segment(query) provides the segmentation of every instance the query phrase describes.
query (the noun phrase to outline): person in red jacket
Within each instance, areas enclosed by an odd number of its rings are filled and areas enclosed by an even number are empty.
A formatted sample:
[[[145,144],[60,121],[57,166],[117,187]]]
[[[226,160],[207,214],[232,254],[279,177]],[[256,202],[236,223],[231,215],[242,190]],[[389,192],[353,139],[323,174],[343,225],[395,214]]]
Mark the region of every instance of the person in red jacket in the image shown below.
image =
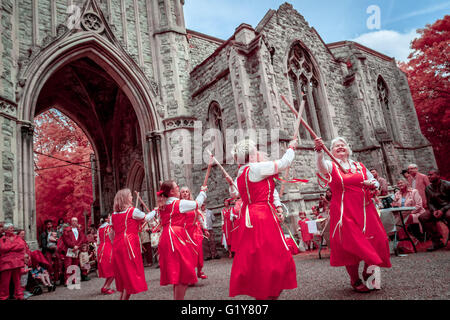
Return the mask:
[[[0,238],[0,300],[5,300],[9,298],[9,293],[10,283],[13,282],[14,286],[14,297],[18,300],[23,300],[23,289],[20,283],[21,271],[25,264],[24,261],[25,257],[26,243],[18,236],[14,234],[14,226],[8,222],[4,227],[5,231],[5,235]]]
[[[71,226],[64,229],[62,237],[62,250],[64,254],[65,280],[65,284],[67,285],[67,280],[69,275],[67,271],[71,265],[79,266],[79,261],[78,256],[80,247],[83,243],[87,243],[87,239],[85,235],[79,228],[78,221],[76,217],[71,218]]]

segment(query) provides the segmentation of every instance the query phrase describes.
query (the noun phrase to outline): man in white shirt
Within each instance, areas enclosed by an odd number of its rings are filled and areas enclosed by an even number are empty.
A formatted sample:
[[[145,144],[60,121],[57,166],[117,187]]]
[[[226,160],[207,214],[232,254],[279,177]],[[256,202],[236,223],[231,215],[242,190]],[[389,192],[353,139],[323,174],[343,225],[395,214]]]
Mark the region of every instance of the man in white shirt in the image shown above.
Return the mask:
[[[217,252],[216,247],[214,230],[213,226],[213,222],[216,220],[214,214],[211,210],[207,209],[204,203],[201,208],[205,218],[205,228],[209,233],[209,237],[203,239],[203,244],[204,260],[221,259]]]

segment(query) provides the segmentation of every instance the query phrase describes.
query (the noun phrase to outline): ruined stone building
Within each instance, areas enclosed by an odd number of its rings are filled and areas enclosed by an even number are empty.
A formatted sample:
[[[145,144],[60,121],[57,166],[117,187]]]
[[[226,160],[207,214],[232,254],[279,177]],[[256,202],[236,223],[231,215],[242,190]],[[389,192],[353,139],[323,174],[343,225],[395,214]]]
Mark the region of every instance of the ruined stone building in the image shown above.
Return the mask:
[[[359,44],[348,41],[326,44],[321,37],[290,4],[286,3],[276,10],[270,10],[256,27],[241,23],[227,41],[186,29],[183,12],[184,0],[0,0],[0,220],[10,221],[27,231],[28,240],[36,239],[36,224],[33,155],[33,118],[49,108],[56,108],[74,120],[85,132],[93,146],[95,201],[92,208],[95,219],[111,211],[115,191],[126,186],[142,193],[152,205],[161,180],[173,178],[181,185],[191,186],[196,194],[203,180],[207,164],[178,163],[171,160],[194,135],[197,121],[201,122],[201,133],[212,127],[224,133],[227,129],[279,129],[279,136],[267,138],[272,143],[281,141],[281,152],[294,133],[294,117],[279,96],[284,95],[298,108],[301,90],[306,96],[305,119],[327,144],[337,135],[347,137],[353,148],[353,157],[369,167],[375,167],[392,182],[408,163],[416,162],[422,171],[436,164],[431,146],[421,133],[406,77],[397,67],[395,60]],[[290,175],[312,180],[309,184],[288,186],[283,199],[293,213],[317,201],[320,190],[315,178],[313,141],[302,128],[300,135],[302,140]],[[213,167],[209,185],[209,207],[218,212],[228,189],[220,171]],[[207,141],[191,146],[191,158],[200,154]],[[237,165],[224,165],[230,174],[236,174]]]

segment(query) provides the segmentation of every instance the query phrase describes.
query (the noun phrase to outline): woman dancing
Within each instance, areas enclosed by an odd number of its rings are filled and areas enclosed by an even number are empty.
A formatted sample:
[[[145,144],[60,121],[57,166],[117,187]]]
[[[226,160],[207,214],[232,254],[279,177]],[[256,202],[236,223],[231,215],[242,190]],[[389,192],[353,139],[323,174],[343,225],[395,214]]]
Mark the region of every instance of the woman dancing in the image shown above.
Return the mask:
[[[113,294],[115,291],[111,289],[111,285],[114,280],[114,271],[112,261],[112,243],[109,235],[111,231],[111,227],[110,223],[111,215],[108,215],[104,223],[98,228],[97,243],[98,241],[97,252],[98,276],[100,278],[106,278],[105,282],[101,290],[101,294]]]
[[[274,161],[266,161],[258,162],[258,153],[255,142],[249,140],[242,140],[234,148],[234,156],[238,163],[243,163],[238,172],[237,187],[242,200],[241,216],[239,229],[239,244],[233,262],[230,279],[230,297],[241,295],[247,295],[259,299],[277,299],[283,290],[297,288],[296,267],[282,231],[274,202],[275,183],[272,177],[292,163],[295,155],[294,151],[296,144],[296,140],[291,141],[288,149],[282,159]]]
[[[114,275],[117,291],[121,292],[120,300],[128,300],[131,294],[135,294],[148,290],[144,272],[139,235],[139,228],[142,221],[149,221],[154,218],[155,212],[146,214],[138,209],[132,206],[132,202],[133,198],[130,189],[123,189],[118,191],[114,199],[114,212],[111,219],[112,228],[110,234],[113,245],[112,255]]]
[[[207,277],[202,271],[204,263],[203,254],[203,230],[205,230],[205,234],[208,238],[209,234],[204,223],[205,221],[199,209],[191,211],[185,213],[185,228],[190,241],[192,245],[192,249],[195,253],[197,270],[197,277],[203,279],[207,279]],[[193,200],[189,187],[182,187],[180,190],[181,200]]]
[[[316,161],[319,172],[326,177],[333,195],[330,205],[330,247],[331,251],[330,266],[345,266],[350,277],[351,285],[356,292],[364,293],[371,291],[360,278],[358,270],[360,262],[364,260],[364,267],[362,276],[364,281],[368,280],[370,276],[367,271],[368,266],[391,267],[388,238],[371,197],[371,191],[378,187],[378,183],[362,163],[356,162],[350,159],[351,151],[347,142],[344,138],[338,137],[331,142],[331,153],[348,173],[343,172],[336,164],[324,159],[322,138],[315,139]]]
[[[189,200],[180,200],[180,190],[178,185],[173,180],[169,180],[162,183],[160,191],[158,192],[159,200],[159,211],[162,227],[162,231],[159,244],[160,282],[160,286],[173,285],[173,295],[175,300],[183,300],[188,286],[194,284],[198,281],[195,269],[197,265],[197,258],[192,248],[185,229],[186,213],[200,208],[206,198],[206,186],[202,186],[199,194],[195,201]]]

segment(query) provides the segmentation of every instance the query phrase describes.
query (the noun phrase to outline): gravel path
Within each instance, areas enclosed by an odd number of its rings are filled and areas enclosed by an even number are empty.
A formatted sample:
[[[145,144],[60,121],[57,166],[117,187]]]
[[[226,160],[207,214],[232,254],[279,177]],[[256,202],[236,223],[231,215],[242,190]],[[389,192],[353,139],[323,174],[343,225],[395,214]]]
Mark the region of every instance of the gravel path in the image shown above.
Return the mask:
[[[317,300],[359,300],[363,299],[376,300],[391,300],[406,299],[410,300],[423,299],[450,299],[450,252],[449,248],[431,253],[421,252],[401,257],[391,256],[392,268],[381,270],[381,284],[382,290],[372,292],[368,294],[359,294],[352,291],[344,268],[334,268],[329,266],[328,254],[325,252],[323,259],[318,259],[317,253],[304,253],[294,256],[297,268],[298,289],[285,291],[280,295],[280,300],[302,300],[306,299]],[[205,280],[201,280],[194,286],[189,288],[186,295],[186,299],[193,300],[237,300],[228,297],[229,279],[232,264],[232,260],[227,258],[205,262],[204,271],[209,278]],[[81,282],[81,290],[70,290],[64,287],[58,287],[56,291],[29,298],[29,300],[114,300],[120,298],[118,293],[108,296],[101,295],[99,292],[104,280],[96,277],[95,273],[90,273],[91,281]],[[152,267],[146,267],[145,272],[149,288],[147,292],[132,296],[132,300],[172,300],[172,286],[160,287],[159,282],[159,269]],[[249,299],[249,297],[242,296],[238,299]]]

